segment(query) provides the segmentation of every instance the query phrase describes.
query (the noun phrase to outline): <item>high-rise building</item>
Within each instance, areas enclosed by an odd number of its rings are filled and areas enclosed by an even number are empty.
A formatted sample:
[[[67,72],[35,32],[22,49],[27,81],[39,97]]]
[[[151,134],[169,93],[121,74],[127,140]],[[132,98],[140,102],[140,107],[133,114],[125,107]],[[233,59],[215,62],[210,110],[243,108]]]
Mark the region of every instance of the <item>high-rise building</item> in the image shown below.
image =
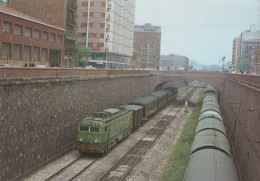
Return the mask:
[[[92,57],[87,60],[87,64],[95,67],[102,68],[129,68],[131,58],[133,55],[133,46],[134,26],[135,4],[135,0],[78,0],[78,15],[77,44],[80,46],[85,46],[92,50]]]
[[[249,72],[251,58],[252,48],[256,46],[259,46],[260,40],[260,31],[258,30],[256,25],[251,25],[250,28],[250,30],[243,31],[238,37],[234,38],[233,42],[232,57],[232,64],[233,70],[238,71],[239,69],[238,64],[243,60],[247,60],[248,62],[248,69],[247,69]]]
[[[134,56],[135,54],[132,64],[133,65],[137,66],[132,68],[152,69],[158,69],[159,67],[160,54],[161,40],[161,27],[159,26],[155,26],[148,23],[147,23],[143,25],[137,25],[135,26],[134,41]]]
[[[77,0],[8,0],[8,6],[12,8],[20,11],[26,14],[36,18],[47,24],[66,30],[65,36],[63,42],[64,40],[65,46],[64,56],[60,65],[68,67],[76,66],[76,61],[74,61],[74,56],[76,52],[76,26],[77,4]]]

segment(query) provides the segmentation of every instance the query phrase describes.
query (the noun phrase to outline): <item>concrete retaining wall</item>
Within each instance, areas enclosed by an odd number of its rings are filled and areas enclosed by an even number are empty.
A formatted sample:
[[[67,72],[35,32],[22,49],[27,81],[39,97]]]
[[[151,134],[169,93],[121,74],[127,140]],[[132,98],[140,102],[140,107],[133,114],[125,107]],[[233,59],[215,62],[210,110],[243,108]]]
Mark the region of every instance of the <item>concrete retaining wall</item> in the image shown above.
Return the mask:
[[[259,180],[260,176],[260,89],[238,81],[249,81],[250,76],[234,75],[230,78],[237,78],[235,79],[226,79],[224,89],[221,93],[221,103],[220,103],[225,120],[226,125],[236,160],[240,173],[242,180],[249,180],[253,181]],[[256,80],[258,77],[252,77],[252,80]],[[260,78],[258,78],[259,83]]]

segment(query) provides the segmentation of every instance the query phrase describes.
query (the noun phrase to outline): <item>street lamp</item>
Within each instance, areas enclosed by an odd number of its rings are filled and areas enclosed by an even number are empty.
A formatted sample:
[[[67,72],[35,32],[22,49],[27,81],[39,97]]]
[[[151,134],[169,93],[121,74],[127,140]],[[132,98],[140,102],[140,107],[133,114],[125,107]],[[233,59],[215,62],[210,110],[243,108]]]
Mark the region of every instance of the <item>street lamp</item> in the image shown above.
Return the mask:
[[[224,72],[224,67],[225,55],[222,59],[222,68],[223,70],[222,71]]]

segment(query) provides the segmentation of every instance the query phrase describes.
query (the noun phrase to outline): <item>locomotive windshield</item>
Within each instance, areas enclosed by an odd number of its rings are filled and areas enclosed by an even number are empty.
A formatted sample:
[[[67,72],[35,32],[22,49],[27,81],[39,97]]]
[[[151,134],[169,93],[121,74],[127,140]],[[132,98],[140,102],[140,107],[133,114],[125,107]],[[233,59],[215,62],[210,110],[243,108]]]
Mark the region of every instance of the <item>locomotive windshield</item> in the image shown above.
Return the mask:
[[[99,131],[99,127],[97,127],[91,126],[90,128],[90,132],[94,133],[98,133]]]
[[[83,125],[80,126],[80,131],[89,131],[89,126]]]

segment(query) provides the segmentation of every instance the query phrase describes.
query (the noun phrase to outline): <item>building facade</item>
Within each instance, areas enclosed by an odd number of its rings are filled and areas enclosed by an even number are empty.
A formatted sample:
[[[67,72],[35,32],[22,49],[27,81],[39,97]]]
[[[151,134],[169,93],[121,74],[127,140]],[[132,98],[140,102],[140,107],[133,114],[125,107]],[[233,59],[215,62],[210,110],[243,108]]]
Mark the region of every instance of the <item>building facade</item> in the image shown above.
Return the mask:
[[[251,25],[250,28],[250,30],[247,30],[241,33],[238,37],[234,38],[233,42],[232,57],[232,66],[234,71],[239,71],[239,67],[238,66],[239,64],[242,60],[246,60],[248,63],[247,71],[250,71],[251,60],[252,48],[255,46],[259,46],[260,35],[260,31],[258,30],[257,29],[256,25]]]
[[[66,30],[65,36],[63,37],[64,45],[64,54],[60,66],[71,67],[76,66],[75,54],[76,52],[76,32],[77,4],[77,0],[45,0],[47,1],[39,0],[8,0],[7,2],[8,6],[12,8],[20,11],[32,17],[34,17],[47,24]]]
[[[258,75],[260,74],[260,46],[255,46],[252,51],[251,58],[251,68],[252,72]]]
[[[168,54],[170,55],[161,55],[160,64],[160,69],[163,70],[188,70],[189,68],[189,59],[185,56],[181,56],[173,54]]]
[[[135,26],[134,41],[134,56],[132,64],[136,66],[132,68],[140,69],[138,68],[145,69],[159,69],[160,54],[161,44],[161,27],[159,26],[155,26],[148,23],[147,23],[143,25],[137,25]]]
[[[64,54],[64,42],[65,30],[42,22],[37,19],[27,15],[14,9],[4,6],[0,6],[0,64],[8,64],[12,66],[21,67],[25,67],[41,65],[46,65],[55,67],[62,65],[62,58]]]
[[[118,68],[129,68],[131,59],[133,55],[133,44],[134,28],[135,6],[135,0],[127,0],[123,1],[119,0],[78,0],[78,17],[77,44],[80,46],[85,46],[92,50],[92,57],[88,60],[87,64],[99,68],[109,68],[113,69]]]

